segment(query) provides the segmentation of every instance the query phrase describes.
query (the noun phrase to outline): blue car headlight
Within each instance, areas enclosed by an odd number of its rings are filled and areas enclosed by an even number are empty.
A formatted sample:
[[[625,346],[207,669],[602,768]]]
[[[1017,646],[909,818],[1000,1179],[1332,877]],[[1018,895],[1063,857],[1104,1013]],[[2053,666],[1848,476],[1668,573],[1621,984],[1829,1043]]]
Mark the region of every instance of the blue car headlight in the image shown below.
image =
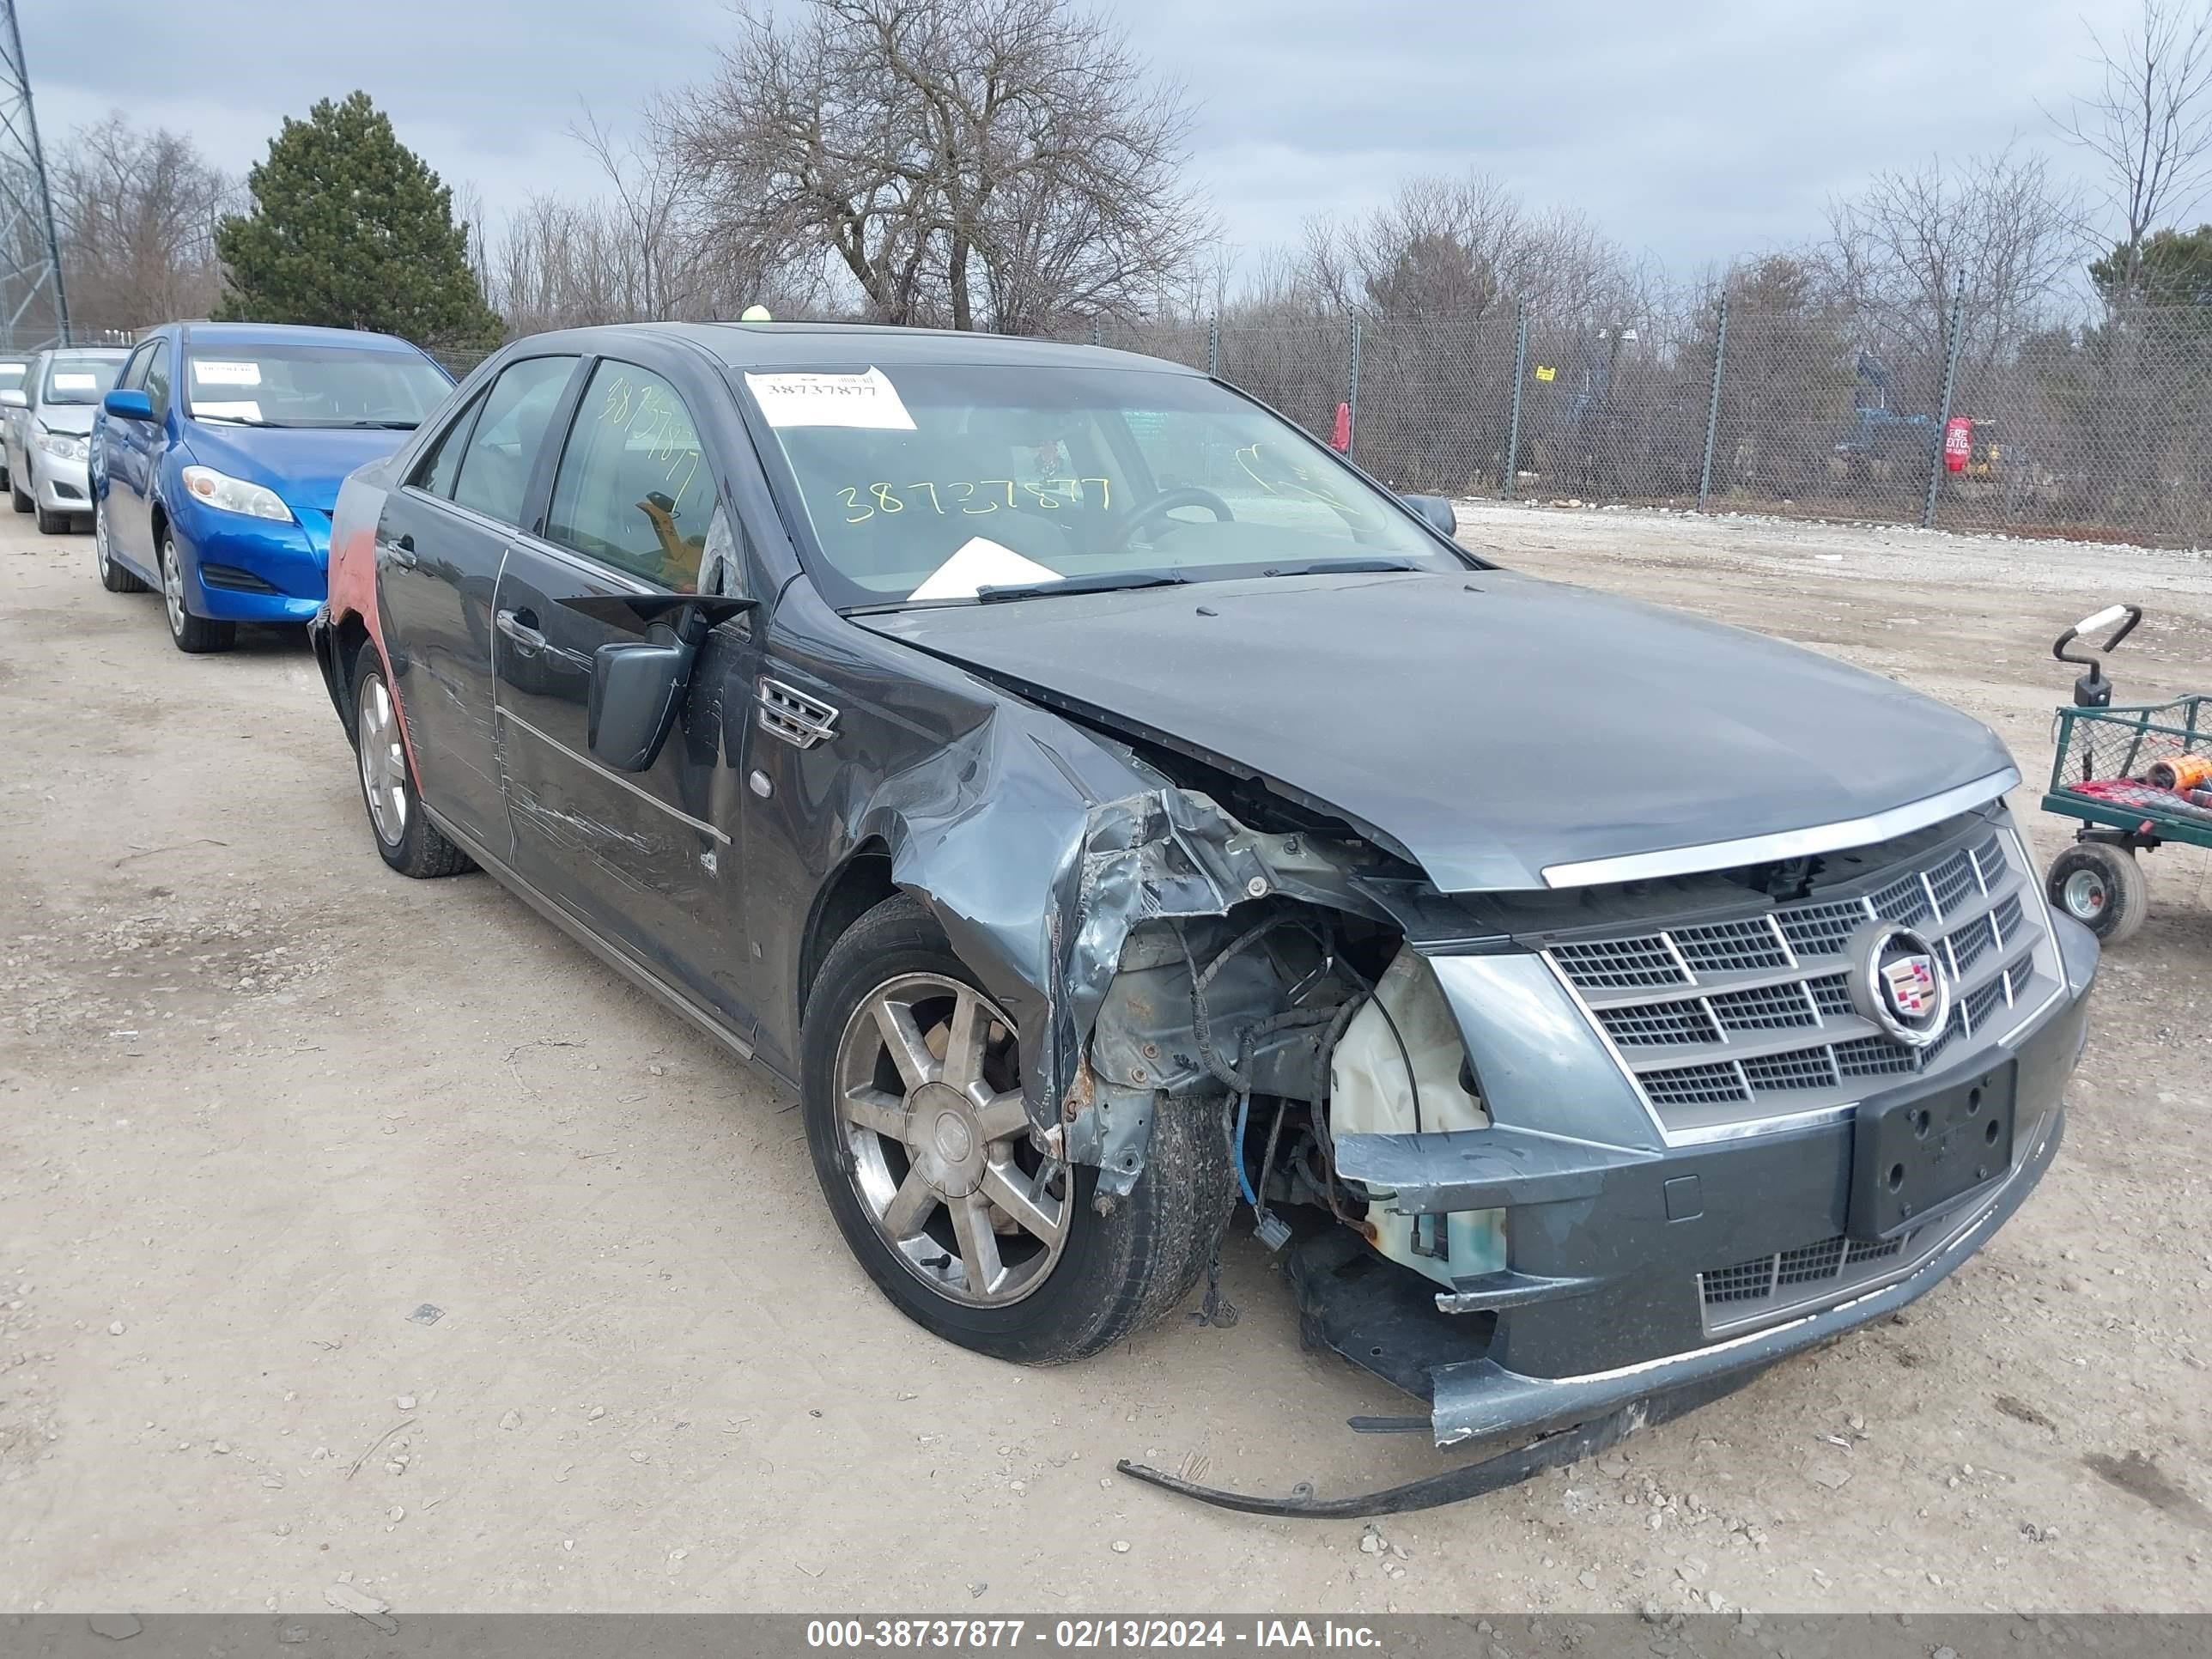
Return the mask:
[[[34,441],[40,451],[58,459],[81,463],[88,459],[88,441],[81,436],[49,431],[42,428],[34,434]]]
[[[191,465],[182,469],[181,478],[186,489],[196,501],[216,509],[279,522],[290,522],[294,516],[278,495],[264,486],[238,479],[204,466]]]

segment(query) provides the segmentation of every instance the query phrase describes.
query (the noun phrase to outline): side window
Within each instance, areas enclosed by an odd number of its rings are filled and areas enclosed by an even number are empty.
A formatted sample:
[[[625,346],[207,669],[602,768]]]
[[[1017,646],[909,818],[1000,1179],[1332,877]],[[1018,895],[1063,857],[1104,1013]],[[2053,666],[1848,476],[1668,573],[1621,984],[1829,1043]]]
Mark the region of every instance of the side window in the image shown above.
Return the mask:
[[[143,389],[145,377],[156,343],[147,343],[137,347],[127,362],[122,374],[118,378],[118,386],[122,388]]]
[[[406,483],[441,498],[451,499],[467,441],[478,411],[484,404],[484,394],[478,395],[453,421],[421,458]]]
[[[148,394],[155,418],[158,421],[165,418],[168,409],[170,386],[169,348],[166,341],[157,341],[148,361],[143,385]]]
[[[578,361],[574,356],[525,359],[505,368],[485,398],[482,412],[466,442],[452,499],[457,503],[509,525],[520,522],[533,466],[557,403]]]
[[[672,385],[656,374],[611,359],[599,363],[580,402],[555,479],[546,531],[549,540],[655,583],[678,591],[696,591],[719,518],[715,489],[691,415]],[[729,525],[721,522],[714,573],[721,580],[734,558]]]

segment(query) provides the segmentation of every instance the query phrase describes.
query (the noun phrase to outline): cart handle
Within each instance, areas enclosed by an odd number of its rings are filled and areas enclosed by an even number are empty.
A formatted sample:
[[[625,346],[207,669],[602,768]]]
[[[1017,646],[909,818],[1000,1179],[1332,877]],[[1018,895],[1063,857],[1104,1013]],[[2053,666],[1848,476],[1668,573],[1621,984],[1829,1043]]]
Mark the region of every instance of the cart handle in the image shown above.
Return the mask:
[[[2070,654],[2067,647],[2081,635],[2093,633],[2115,623],[2121,624],[2096,650],[2100,657],[2114,650],[2140,623],[2144,613],[2141,605],[2118,603],[2092,615],[2063,632],[2053,643],[2052,654],[2057,660],[2096,668],[2099,658]]]

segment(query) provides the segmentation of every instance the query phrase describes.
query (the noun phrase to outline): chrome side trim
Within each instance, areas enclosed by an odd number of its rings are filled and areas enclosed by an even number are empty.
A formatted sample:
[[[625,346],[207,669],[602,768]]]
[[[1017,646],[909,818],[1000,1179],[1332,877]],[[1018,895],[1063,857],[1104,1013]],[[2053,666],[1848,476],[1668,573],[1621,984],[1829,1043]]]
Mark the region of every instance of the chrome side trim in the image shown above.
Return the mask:
[[[622,949],[602,938],[562,907],[537,890],[505,861],[487,852],[474,838],[459,831],[425,804],[424,813],[438,829],[532,908],[580,944],[598,959],[647,994],[658,997],[676,1012],[686,1017],[744,1060],[759,1061],[754,1046],[734,1033],[718,1016],[700,1006]]]
[[[2016,768],[2009,768],[1920,800],[1866,817],[1799,830],[1654,852],[1547,866],[1541,871],[1547,887],[1562,889],[1698,873],[1829,852],[1885,841],[1925,828],[2003,795],[2021,781]]]
[[[606,781],[615,784],[645,802],[699,832],[726,845],[731,843],[731,836],[717,826],[680,811],[625,777],[564,744],[495,702],[495,709],[503,725],[510,722]]]

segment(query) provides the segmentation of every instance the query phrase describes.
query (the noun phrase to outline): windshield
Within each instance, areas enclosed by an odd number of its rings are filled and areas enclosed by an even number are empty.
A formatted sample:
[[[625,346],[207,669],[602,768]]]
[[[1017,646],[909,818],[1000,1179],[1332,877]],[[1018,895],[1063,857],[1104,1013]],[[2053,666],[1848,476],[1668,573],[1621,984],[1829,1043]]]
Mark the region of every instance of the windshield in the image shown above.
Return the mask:
[[[51,362],[46,372],[40,402],[47,405],[94,405],[113,387],[127,354],[119,354],[112,359],[57,359]]]
[[[1145,580],[1206,580],[1325,568],[1464,569],[1401,508],[1295,428],[1223,387],[1195,376],[1133,369],[993,365],[925,365],[887,372],[865,366],[802,373],[747,373],[743,378],[757,410],[781,447],[827,568],[812,571],[833,603],[844,606],[990,599],[994,590],[1124,586]]]
[[[307,343],[195,345],[187,361],[185,383],[187,410],[194,419],[258,426],[414,428],[447,396],[453,384],[434,363],[415,352]]]

